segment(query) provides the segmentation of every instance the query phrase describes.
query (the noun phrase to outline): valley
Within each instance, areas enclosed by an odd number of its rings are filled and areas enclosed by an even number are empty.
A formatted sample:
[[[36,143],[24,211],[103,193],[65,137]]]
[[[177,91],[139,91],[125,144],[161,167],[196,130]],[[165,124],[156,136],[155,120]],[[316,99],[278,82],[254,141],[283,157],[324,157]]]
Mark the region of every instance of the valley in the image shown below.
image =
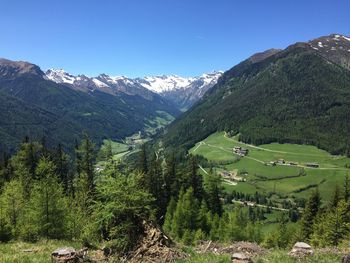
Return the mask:
[[[295,200],[301,198],[307,198],[312,190],[318,187],[321,195],[325,200],[329,200],[336,185],[340,186],[344,182],[345,176],[350,174],[350,158],[342,156],[335,156],[330,154],[325,151],[309,145],[283,144],[274,143],[255,146],[238,141],[238,136],[229,137],[225,132],[218,132],[211,135],[204,140],[198,143],[189,151],[191,154],[204,156],[214,168],[216,172],[220,174],[224,171],[240,176],[238,180],[231,180],[235,183],[223,181],[224,189],[229,192],[233,190],[247,194],[253,194],[257,191],[271,196],[273,200],[280,202],[286,199]],[[232,152],[233,148],[237,146],[250,150],[246,156],[240,156]],[[312,164],[319,165],[319,167],[310,167]]]

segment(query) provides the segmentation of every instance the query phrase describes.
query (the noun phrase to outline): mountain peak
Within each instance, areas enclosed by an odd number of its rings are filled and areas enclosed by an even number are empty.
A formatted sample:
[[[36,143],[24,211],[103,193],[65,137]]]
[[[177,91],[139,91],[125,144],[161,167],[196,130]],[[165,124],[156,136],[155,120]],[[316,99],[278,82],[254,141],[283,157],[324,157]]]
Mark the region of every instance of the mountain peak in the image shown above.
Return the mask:
[[[45,75],[37,65],[28,62],[22,61],[13,61],[1,58],[0,59],[0,76],[13,77],[18,77],[22,75],[30,75],[43,76]]]
[[[274,55],[279,52],[283,50],[279,49],[276,49],[272,48],[265,51],[257,53],[253,55],[249,58],[249,61],[253,63],[257,63],[273,55]]]
[[[321,38],[314,39],[306,43],[308,46],[319,53],[330,61],[337,64],[341,65],[345,68],[350,70],[350,37],[344,35],[338,34],[330,34],[332,35],[325,36],[319,37]]]

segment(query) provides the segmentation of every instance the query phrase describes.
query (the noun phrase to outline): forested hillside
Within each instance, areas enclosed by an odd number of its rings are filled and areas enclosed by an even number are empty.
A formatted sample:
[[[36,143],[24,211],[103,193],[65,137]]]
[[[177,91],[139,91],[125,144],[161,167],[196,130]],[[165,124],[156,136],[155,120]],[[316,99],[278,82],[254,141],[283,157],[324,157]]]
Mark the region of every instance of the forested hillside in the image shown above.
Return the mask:
[[[139,131],[143,131],[152,125],[153,120],[165,113],[174,117],[180,114],[179,110],[172,104],[156,94],[148,99],[137,95],[131,95],[121,92],[112,95],[98,90],[91,92],[85,92],[77,91],[65,85],[58,84],[46,79],[39,67],[26,62],[15,62],[2,59],[0,63],[0,87],[1,113],[2,117],[0,121],[0,150],[12,151],[27,136],[40,141],[44,136],[47,143],[53,146],[62,143],[64,147],[70,147],[71,151],[75,140],[80,138],[84,130],[98,143],[107,138],[120,139]]]
[[[166,135],[162,139],[167,147],[180,146],[186,150],[215,131],[226,131],[233,134],[240,133],[240,139],[245,142],[256,144],[275,142],[289,142],[303,144],[312,144],[336,154],[350,154],[350,144],[348,136],[350,129],[350,73],[347,64],[350,52],[344,53],[349,47],[350,43],[348,38],[336,35],[321,38],[322,41],[326,41],[328,45],[324,44],[317,40],[307,43],[297,43],[280,52],[270,52],[252,57],[244,61],[225,73],[216,85],[205,95],[203,99],[177,120],[168,128]],[[319,43],[324,49],[320,47],[316,48],[314,43]],[[337,54],[330,55],[329,51]]]

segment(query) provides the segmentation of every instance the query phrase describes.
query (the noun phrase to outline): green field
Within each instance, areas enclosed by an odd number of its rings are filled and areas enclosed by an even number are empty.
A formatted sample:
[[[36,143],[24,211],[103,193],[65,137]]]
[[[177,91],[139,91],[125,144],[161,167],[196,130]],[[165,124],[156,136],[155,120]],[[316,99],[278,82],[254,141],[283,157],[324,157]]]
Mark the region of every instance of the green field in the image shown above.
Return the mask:
[[[296,198],[307,198],[309,194],[315,187],[319,188],[322,198],[328,200],[332,194],[334,187],[342,184],[346,175],[350,173],[350,158],[342,156],[334,156],[325,151],[321,150],[314,146],[307,145],[285,144],[281,144],[275,143],[257,146],[246,144],[238,141],[238,136],[228,138],[224,132],[219,132],[211,135],[203,141],[197,143],[190,151],[191,154],[197,155],[201,155],[213,162],[214,166],[218,170],[225,170],[229,171],[238,170],[238,174],[245,172],[248,174],[244,176],[247,182],[240,182],[236,185],[229,185],[224,182],[224,186],[227,191],[235,190],[251,194],[257,191],[265,193],[275,192],[284,197]],[[239,158],[232,150],[234,146],[240,146],[249,149],[249,155]],[[284,159],[287,164],[272,166],[269,162]],[[315,163],[319,164],[319,168],[311,168],[307,167],[307,163]],[[295,165],[289,165],[289,161],[295,163]]]
[[[19,242],[0,243],[0,263],[14,263],[12,262],[20,263],[47,263],[51,262],[51,253],[58,248],[63,247],[72,247],[79,250],[82,246],[80,242],[67,241],[61,240],[62,241],[50,240],[44,240],[34,243]]]

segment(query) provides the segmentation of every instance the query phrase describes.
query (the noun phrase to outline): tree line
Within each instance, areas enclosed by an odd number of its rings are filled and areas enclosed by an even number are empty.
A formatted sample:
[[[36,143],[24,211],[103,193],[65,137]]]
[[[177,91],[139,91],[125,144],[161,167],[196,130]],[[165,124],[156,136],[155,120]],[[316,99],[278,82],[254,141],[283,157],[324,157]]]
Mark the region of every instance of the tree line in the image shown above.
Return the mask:
[[[284,247],[293,241],[308,241],[318,246],[338,245],[350,235],[350,184],[348,176],[342,187],[337,187],[330,202],[322,205],[319,193],[316,189],[306,202],[303,211],[286,201],[283,205],[287,211],[277,218],[278,227],[266,235],[262,229],[264,221],[274,205],[265,194],[259,193],[249,195],[238,192],[226,193],[222,187],[221,177],[210,168],[207,175],[200,174],[198,170],[198,159],[193,155],[184,156],[180,159],[173,154],[165,156],[157,152],[152,152],[143,145],[133,165],[114,160],[112,149],[107,145],[98,155],[95,145],[85,134],[83,140],[76,143],[74,156],[67,155],[59,144],[56,148],[47,148],[44,142],[32,142],[26,139],[17,152],[11,156],[4,154],[0,163],[0,238],[2,242],[13,240],[36,241],[42,238],[53,239],[81,240],[86,246],[98,246],[102,241],[119,253],[130,251],[144,231],[144,221],[151,221],[156,223],[175,240],[191,245],[198,241],[207,239],[227,242],[243,240],[261,243],[268,247]],[[232,200],[248,201],[265,205],[267,207],[247,206],[232,203]],[[96,155],[105,162],[101,169],[96,169]]]

